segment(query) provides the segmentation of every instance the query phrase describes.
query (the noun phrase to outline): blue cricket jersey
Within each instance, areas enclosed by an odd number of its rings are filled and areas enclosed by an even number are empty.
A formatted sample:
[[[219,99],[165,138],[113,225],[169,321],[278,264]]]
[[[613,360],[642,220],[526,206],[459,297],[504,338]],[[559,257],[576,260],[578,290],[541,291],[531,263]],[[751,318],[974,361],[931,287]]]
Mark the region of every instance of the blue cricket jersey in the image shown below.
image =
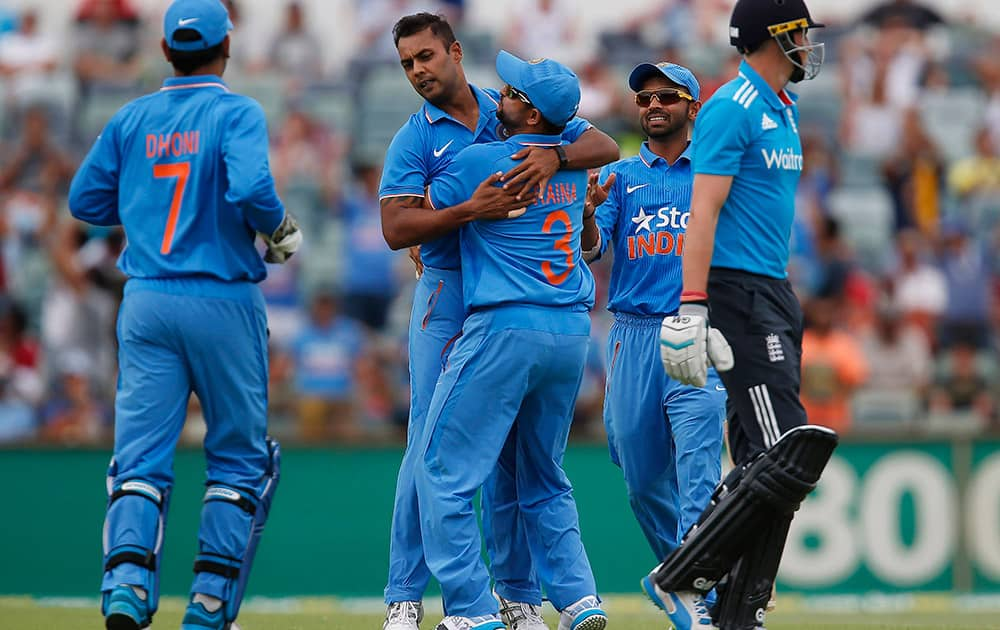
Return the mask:
[[[550,306],[580,306],[581,310],[592,308],[594,301],[594,281],[589,269],[582,259],[580,248],[583,206],[587,183],[587,173],[583,170],[560,170],[550,181],[542,196],[529,206],[525,214],[515,219],[471,222],[460,230],[464,303],[467,310],[510,304]],[[519,134],[507,140],[468,147],[455,158],[449,169],[430,184],[429,197],[434,207],[448,207],[469,199],[479,183],[491,173],[510,169],[517,163],[508,157],[527,146],[552,146],[560,143],[559,136]]]
[[[601,254],[612,244],[614,255],[609,286],[608,310],[643,315],[666,315],[675,313],[679,305],[682,282],[682,257],[684,236],[689,218],[692,183],[691,145],[682,153],[672,166],[642,143],[638,155],[606,165],[601,171],[599,181],[604,183],[612,172],[617,176],[607,199],[596,211],[596,220],[601,233]]]
[[[275,190],[268,162],[268,137],[264,112],[255,100],[231,93],[218,75],[167,78],[159,91],[126,104],[108,122],[73,179],[68,200],[71,213],[80,220],[97,225],[123,225],[128,241],[117,265],[130,278],[212,277],[225,281],[261,281],[266,275],[265,265],[254,245],[255,231],[271,235],[284,218],[284,208]]]
[[[721,209],[716,232],[712,266],[736,269],[777,278],[786,278],[789,255],[789,242],[795,209],[795,194],[803,162],[798,126],[797,96],[783,90],[780,96],[745,61],[741,64],[738,77],[722,86],[703,106],[696,119],[692,143],[694,173],[733,176],[732,188]]]
[[[500,96],[496,90],[480,88],[470,85],[480,107],[476,131],[472,130],[439,108],[427,102],[398,130],[389,147],[385,157],[379,195],[380,200],[400,196],[423,197],[427,186],[447,169],[454,157],[463,149],[474,144],[497,141],[503,137],[502,126],[496,116]],[[421,259],[425,265],[441,269],[458,269],[461,264],[457,234],[449,234],[421,245]],[[575,118],[567,124],[562,136],[570,144],[592,126],[585,119]]]

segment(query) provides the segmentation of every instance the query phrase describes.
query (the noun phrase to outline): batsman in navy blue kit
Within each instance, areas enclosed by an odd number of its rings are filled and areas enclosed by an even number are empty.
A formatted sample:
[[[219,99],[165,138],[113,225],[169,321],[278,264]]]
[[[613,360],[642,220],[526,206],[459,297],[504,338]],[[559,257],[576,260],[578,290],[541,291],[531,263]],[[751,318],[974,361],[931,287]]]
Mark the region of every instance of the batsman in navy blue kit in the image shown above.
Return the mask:
[[[721,87],[703,106],[696,122],[692,142],[695,179],[683,257],[683,290],[678,314],[663,319],[660,335],[661,358],[666,372],[676,380],[700,387],[707,386],[710,365],[717,366],[728,393],[727,410],[729,444],[735,466],[712,495],[711,502],[677,547],[642,583],[645,593],[666,612],[678,630],[708,627],[715,621],[722,630],[754,630],[764,627],[767,606],[793,514],[815,486],[838,441],[834,431],[809,425],[799,396],[802,331],[802,312],[787,277],[789,242],[802,159],[795,99],[785,85],[814,77],[822,64],[823,45],[810,42],[807,32],[822,25],[813,21],[803,0],[737,0],[730,22],[730,41],[744,56],[738,76]],[[707,612],[703,596],[716,587],[717,604]]]
[[[297,250],[303,237],[276,194],[268,162],[268,137],[263,109],[252,99],[231,93],[221,78],[229,53],[231,22],[220,0],[173,0],[164,17],[163,52],[176,71],[158,91],[124,105],[107,124],[73,179],[68,202],[74,217],[97,226],[123,225],[128,243],[117,264],[128,277],[117,323],[119,374],[115,404],[115,445],[108,476],[109,497],[104,528],[104,569],[101,606],[107,630],[133,630],[150,625],[158,603],[158,572],[173,477],[173,457],[192,391],[205,411],[207,478],[190,599],[181,626],[185,630],[224,630],[237,618],[253,559],[279,481],[279,445],[267,437],[267,324],[263,297],[257,285],[266,275],[264,261],[282,263]],[[254,245],[258,233],[268,247],[263,260]]]
[[[700,85],[691,71],[681,65],[665,62],[640,64],[631,72],[628,83],[635,94],[640,124],[647,137],[638,155],[612,163],[591,176],[581,245],[588,260],[595,260],[612,248],[614,257],[610,276],[608,308],[615,314],[607,345],[607,376],[604,419],[612,460],[622,468],[633,512],[657,559],[663,558],[676,547],[682,534],[698,519],[720,479],[726,392],[714,368],[709,370],[704,389],[674,380],[664,373],[658,349],[659,328],[664,317],[676,314],[680,302],[682,253],[689,216],[692,179],[690,129],[700,108]]]

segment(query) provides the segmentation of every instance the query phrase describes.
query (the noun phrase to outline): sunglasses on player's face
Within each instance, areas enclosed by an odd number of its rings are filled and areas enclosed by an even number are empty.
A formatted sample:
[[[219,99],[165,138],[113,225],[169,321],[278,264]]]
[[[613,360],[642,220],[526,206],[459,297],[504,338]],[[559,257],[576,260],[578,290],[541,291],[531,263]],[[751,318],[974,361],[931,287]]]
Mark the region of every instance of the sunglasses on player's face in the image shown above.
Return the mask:
[[[508,84],[503,86],[500,94],[506,97],[519,100],[528,105],[533,105],[525,93],[518,90]]]
[[[677,104],[682,100],[693,101],[693,97],[685,91],[672,88],[667,88],[658,90],[643,90],[635,94],[635,101],[637,105],[644,108],[650,106],[654,98],[663,106],[667,106]]]

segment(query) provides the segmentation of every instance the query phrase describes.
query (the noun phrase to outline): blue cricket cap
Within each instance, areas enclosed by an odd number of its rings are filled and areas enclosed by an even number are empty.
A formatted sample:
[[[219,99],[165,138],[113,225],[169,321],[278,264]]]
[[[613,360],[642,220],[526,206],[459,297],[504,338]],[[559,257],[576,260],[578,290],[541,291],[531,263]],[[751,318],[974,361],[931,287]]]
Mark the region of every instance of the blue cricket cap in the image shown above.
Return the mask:
[[[700,94],[700,86],[694,74],[684,66],[668,62],[661,62],[656,64],[644,63],[637,65],[630,74],[628,83],[630,88],[635,92],[641,91],[645,81],[653,76],[663,76],[678,85],[686,89],[695,101],[699,100]]]
[[[169,48],[176,50],[191,51],[208,49],[221,43],[233,26],[227,10],[220,0],[174,0],[167,9],[164,18],[164,37]],[[192,41],[174,41],[175,32],[183,29],[190,29],[197,32],[202,38]]]
[[[496,70],[499,77],[510,86],[523,93],[548,121],[555,125],[565,125],[574,117],[579,106],[581,95],[578,77],[567,67],[552,60],[543,58],[525,61],[502,49],[496,58]]]

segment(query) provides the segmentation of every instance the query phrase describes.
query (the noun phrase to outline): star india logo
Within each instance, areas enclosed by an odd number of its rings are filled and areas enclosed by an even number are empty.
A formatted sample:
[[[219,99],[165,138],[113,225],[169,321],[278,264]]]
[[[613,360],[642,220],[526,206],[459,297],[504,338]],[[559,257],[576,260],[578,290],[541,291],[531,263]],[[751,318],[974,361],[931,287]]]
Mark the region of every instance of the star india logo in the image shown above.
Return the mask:
[[[780,339],[777,334],[771,333],[766,336],[766,348],[769,361],[773,363],[776,362],[784,361],[785,357],[782,345]]]

